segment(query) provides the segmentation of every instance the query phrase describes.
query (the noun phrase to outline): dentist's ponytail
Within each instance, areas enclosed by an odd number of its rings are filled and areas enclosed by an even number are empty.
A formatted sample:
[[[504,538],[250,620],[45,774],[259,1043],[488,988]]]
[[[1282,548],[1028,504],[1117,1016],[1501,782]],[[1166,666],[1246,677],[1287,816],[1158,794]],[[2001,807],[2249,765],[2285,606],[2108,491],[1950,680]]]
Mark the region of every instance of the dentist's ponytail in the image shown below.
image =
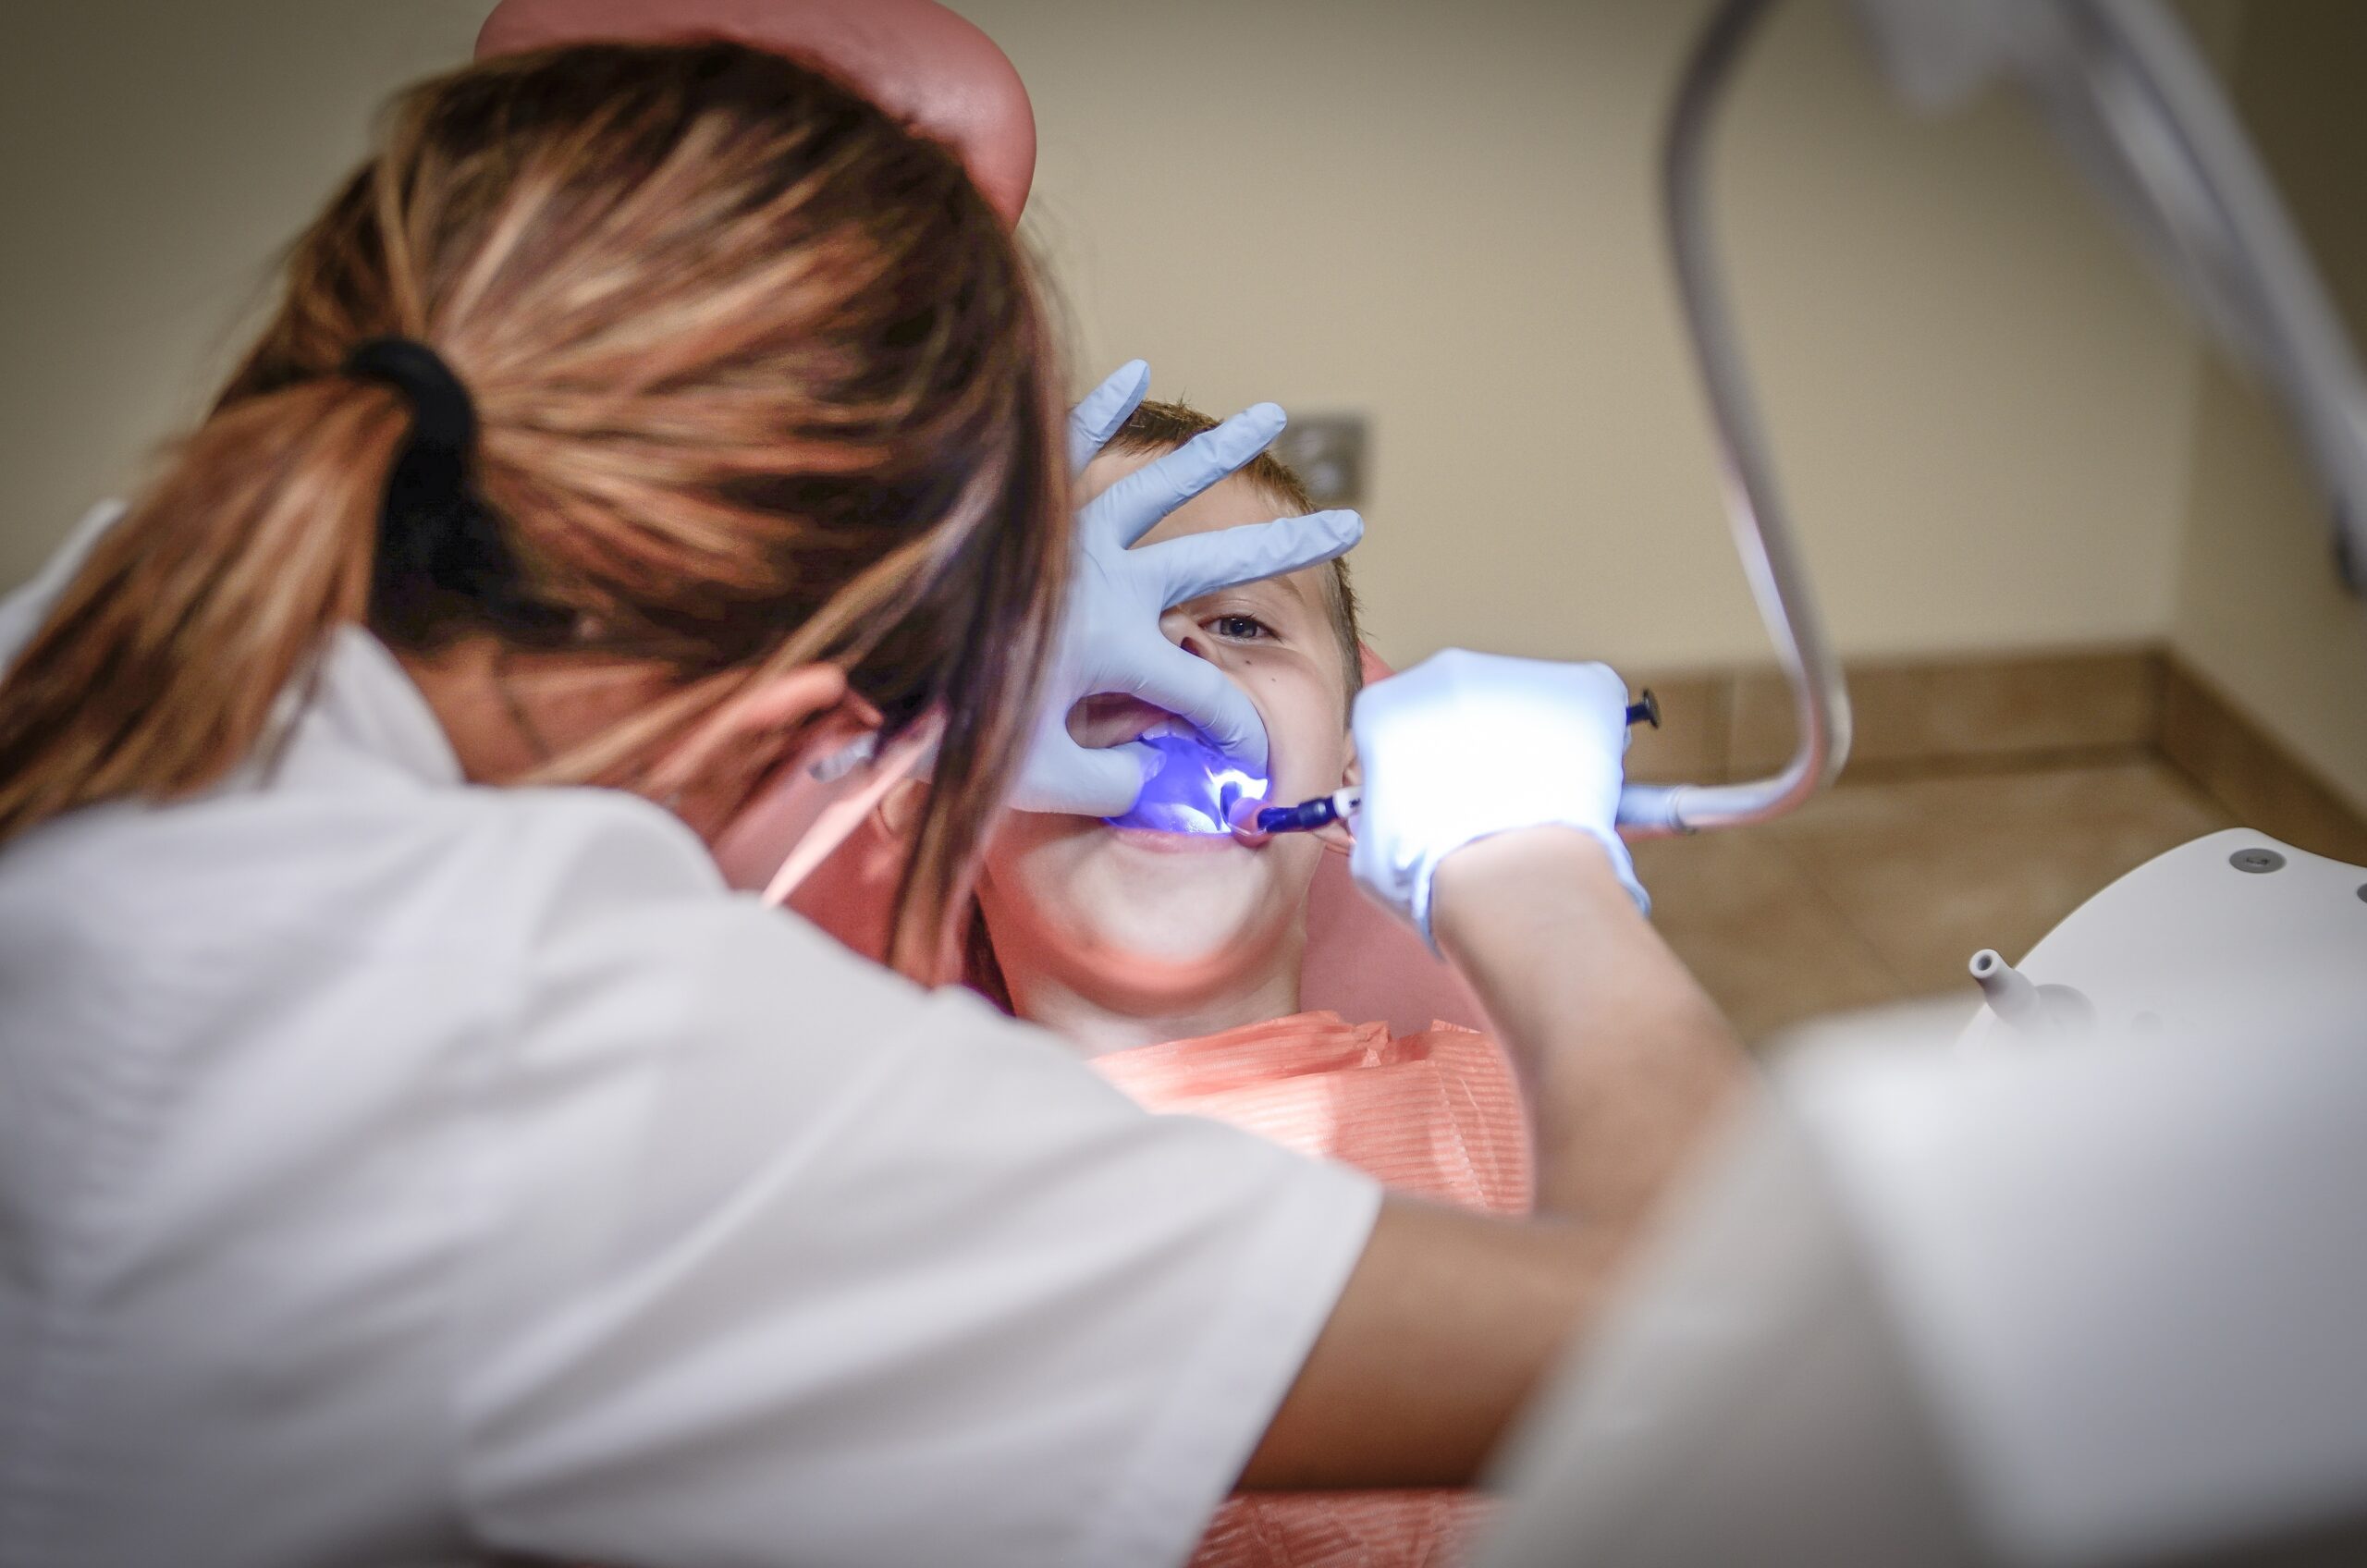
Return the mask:
[[[936,709],[945,722],[900,909],[895,957],[914,970],[935,959],[1015,762],[1050,641],[1068,555],[1058,368],[1027,263],[953,155],[812,68],[728,44],[581,47],[483,63],[414,89],[399,103],[380,148],[294,249],[278,312],[205,422],[176,447],[155,482],[98,543],[0,683],[0,848],[65,813],[116,800],[171,801],[211,787],[274,744],[273,725],[335,626],[363,623],[400,653],[430,653],[463,636],[665,671],[663,696],[523,779],[654,789],[652,768],[742,692],[798,663],[834,662],[894,726]],[[418,399],[346,368],[359,346],[410,338],[466,390],[472,529],[462,570],[380,527],[390,472],[418,430]],[[713,761],[707,781],[754,788],[796,745],[795,732]]]
[[[0,840],[85,803],[127,797],[172,799],[212,784],[256,749],[276,702],[335,623],[362,619],[371,575],[379,483],[405,428],[396,398],[347,383],[323,380],[292,386],[219,413],[184,440],[159,483],[101,537],[31,643],[11,665],[0,704]]]

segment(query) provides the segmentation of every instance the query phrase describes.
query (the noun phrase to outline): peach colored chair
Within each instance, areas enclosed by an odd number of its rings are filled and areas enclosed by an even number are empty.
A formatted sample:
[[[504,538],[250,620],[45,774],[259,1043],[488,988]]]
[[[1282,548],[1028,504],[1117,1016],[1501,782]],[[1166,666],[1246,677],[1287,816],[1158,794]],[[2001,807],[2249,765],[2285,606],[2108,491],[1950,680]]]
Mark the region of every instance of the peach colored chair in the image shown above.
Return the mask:
[[[1394,1035],[1416,1035],[1436,1020],[1485,1031],[1485,1015],[1466,983],[1414,934],[1354,888],[1343,854],[1325,854],[1311,890],[1302,999],[1306,1009],[1333,1011],[1352,1022],[1386,1022]],[[791,909],[853,949],[876,960],[884,952],[889,913],[901,862],[897,847],[874,818],[860,828],[810,876],[789,901]],[[790,844],[827,797],[820,787],[799,785],[742,822],[717,850],[727,876],[735,887],[755,890],[765,886]],[[1389,668],[1367,648],[1364,657],[1367,683],[1388,677]]]

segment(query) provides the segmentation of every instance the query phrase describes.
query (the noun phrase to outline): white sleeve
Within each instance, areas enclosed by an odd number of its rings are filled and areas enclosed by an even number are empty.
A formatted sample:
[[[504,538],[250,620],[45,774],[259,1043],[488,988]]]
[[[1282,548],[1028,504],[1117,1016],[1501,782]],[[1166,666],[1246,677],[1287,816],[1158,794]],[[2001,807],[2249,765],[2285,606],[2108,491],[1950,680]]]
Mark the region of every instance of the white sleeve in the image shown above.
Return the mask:
[[[1147,1115],[1055,1041],[958,992],[926,995],[797,922],[672,865],[643,838],[556,906],[532,958],[526,1016],[472,1087],[482,1207],[460,1336],[460,1482],[471,1527],[491,1545],[540,1556],[684,1567],[766,1562],[1110,1568],[1182,1562],[1285,1394],[1364,1246],[1380,1201],[1371,1182],[1211,1121]]]
[[[109,500],[97,504],[80,519],[42,565],[32,578],[0,599],[0,674],[5,672],[30,642],[104,534],[123,516],[127,508],[122,501]]]

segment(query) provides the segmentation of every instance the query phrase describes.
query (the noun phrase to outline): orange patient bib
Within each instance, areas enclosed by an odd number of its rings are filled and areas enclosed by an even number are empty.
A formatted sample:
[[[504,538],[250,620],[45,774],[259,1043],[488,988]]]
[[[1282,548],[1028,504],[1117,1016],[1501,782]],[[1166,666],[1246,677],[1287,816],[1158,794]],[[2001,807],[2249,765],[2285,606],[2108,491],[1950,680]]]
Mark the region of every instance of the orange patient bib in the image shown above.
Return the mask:
[[[1382,1023],[1351,1025],[1332,1012],[1306,1012],[1208,1036],[1136,1047],[1091,1059],[1093,1068],[1149,1109],[1220,1120],[1307,1154],[1356,1167],[1393,1189],[1500,1215],[1527,1213],[1532,1203],[1533,1160],[1527,1120],[1511,1063],[1489,1037],[1442,1023],[1423,1034],[1392,1038]],[[1192,1561],[1196,1568],[1435,1568],[1459,1562],[1489,1503],[1468,1490],[1435,1489],[1237,1494],[1220,1508]]]

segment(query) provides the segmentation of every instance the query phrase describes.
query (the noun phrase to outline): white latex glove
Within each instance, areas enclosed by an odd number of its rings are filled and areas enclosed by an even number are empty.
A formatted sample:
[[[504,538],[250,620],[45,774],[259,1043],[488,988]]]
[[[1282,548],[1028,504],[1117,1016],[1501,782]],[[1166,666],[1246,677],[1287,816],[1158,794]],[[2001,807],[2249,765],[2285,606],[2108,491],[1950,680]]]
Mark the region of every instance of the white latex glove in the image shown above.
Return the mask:
[[[1121,815],[1134,807],[1153,753],[1141,742],[1088,751],[1068,735],[1066,716],[1078,700],[1102,692],[1132,695],[1177,714],[1200,729],[1222,751],[1262,778],[1267,772],[1268,739],[1254,704],[1215,666],[1175,646],[1159,628],[1167,609],[1221,588],[1294,571],[1341,556],[1361,538],[1362,521],[1352,511],[1327,511],[1131,547],[1161,518],[1239,469],[1268,446],[1286,422],[1280,407],[1260,403],[1120,480],[1080,510],[1075,525],[1075,567],[1071,596],[1033,740],[1011,803],[1022,809],[1105,816]],[[1070,424],[1072,466],[1080,472],[1140,404],[1149,386],[1148,365],[1134,360],[1108,379],[1073,411]]]
[[[1623,882],[1642,908],[1650,907],[1615,827],[1628,733],[1626,687],[1605,665],[1560,663],[1449,650],[1363,690],[1355,703],[1352,724],[1362,776],[1362,799],[1353,821],[1352,873],[1368,892],[1431,939],[1431,883],[1441,861],[1458,848],[1495,833],[1558,824],[1588,832],[1603,843]]]

